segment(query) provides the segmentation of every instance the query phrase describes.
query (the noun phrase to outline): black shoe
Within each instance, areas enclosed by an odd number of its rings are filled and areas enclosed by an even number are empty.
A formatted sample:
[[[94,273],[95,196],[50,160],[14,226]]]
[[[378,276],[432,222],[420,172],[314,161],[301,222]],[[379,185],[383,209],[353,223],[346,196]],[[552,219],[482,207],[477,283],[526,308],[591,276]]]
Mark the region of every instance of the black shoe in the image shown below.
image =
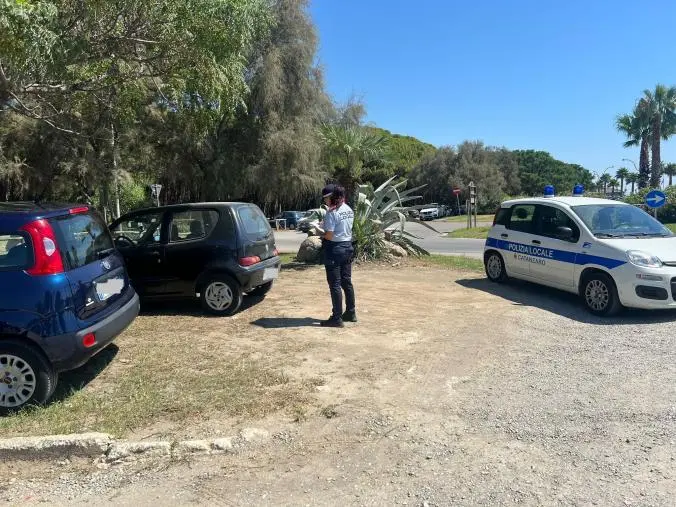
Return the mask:
[[[343,319],[332,317],[328,319],[320,322],[321,327],[333,327],[340,328],[344,327]]]
[[[346,322],[354,322],[354,323],[358,322],[357,316],[355,311],[346,311],[342,316],[342,320]]]

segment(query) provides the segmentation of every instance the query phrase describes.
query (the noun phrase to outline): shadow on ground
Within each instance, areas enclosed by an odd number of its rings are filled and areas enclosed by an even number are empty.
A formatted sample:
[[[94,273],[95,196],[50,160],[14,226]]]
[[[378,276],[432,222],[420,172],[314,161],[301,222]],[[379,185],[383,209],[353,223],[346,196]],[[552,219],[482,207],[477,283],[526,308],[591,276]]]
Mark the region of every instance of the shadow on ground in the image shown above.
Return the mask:
[[[251,322],[251,324],[268,329],[286,328],[309,327],[320,327],[320,320],[312,318],[306,317],[304,318],[261,318]]]
[[[183,316],[213,318],[228,318],[215,316],[210,314],[203,309],[200,302],[196,299],[192,300],[160,301],[141,301],[141,307],[140,314],[147,316]],[[237,313],[245,311],[264,301],[265,297],[255,296],[244,296],[242,304]]]
[[[113,343],[105,348],[92,358],[89,362],[77,369],[60,374],[56,390],[49,403],[62,401],[71,396],[74,391],[78,391],[84,388],[109,366],[119,352],[118,346]]]
[[[577,295],[551,288],[523,281],[513,280],[506,284],[495,284],[486,279],[463,279],[455,282],[464,287],[482,291],[509,301],[516,305],[534,307],[583,323],[599,325],[631,325],[645,323],[659,323],[676,321],[676,311],[672,310],[657,311],[626,309],[617,316],[613,317],[598,317],[588,312],[585,308]]]

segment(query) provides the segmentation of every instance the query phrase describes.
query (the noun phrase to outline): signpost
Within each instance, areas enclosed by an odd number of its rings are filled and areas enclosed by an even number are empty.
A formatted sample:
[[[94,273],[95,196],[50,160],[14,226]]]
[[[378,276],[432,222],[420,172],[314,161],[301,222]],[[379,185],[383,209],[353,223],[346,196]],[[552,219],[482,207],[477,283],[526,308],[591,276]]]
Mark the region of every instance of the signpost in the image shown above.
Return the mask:
[[[468,220],[467,219],[468,228],[476,227],[477,218],[476,213],[476,186],[472,180],[469,184],[469,198],[467,206],[467,210]],[[474,220],[472,220],[472,215],[474,215]]]
[[[162,185],[158,184],[152,184],[148,186],[150,186],[152,197],[156,201],[156,205],[159,207],[160,206],[159,197],[162,187]]]
[[[653,209],[655,218],[657,218],[657,209],[665,205],[666,203],[666,195],[662,192],[658,190],[652,190],[647,194],[645,199],[645,203],[648,207]]]
[[[461,189],[457,188],[453,188],[452,192],[456,197],[456,198],[458,213],[459,215],[460,211],[459,196],[461,192]]]

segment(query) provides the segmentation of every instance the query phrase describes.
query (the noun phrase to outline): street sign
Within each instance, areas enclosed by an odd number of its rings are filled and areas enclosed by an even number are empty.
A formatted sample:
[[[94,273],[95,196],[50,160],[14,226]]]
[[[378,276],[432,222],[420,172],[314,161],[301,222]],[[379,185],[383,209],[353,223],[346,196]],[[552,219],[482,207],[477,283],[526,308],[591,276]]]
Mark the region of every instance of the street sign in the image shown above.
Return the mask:
[[[162,185],[158,184],[152,184],[148,186],[150,187],[152,196],[156,201],[157,206],[159,206],[159,198],[162,187]]]
[[[646,195],[645,202],[648,207],[656,209],[661,207],[666,204],[666,195],[662,192],[658,190],[652,190]]]
[[[462,191],[458,188],[454,188],[452,191],[454,195],[458,196]]]

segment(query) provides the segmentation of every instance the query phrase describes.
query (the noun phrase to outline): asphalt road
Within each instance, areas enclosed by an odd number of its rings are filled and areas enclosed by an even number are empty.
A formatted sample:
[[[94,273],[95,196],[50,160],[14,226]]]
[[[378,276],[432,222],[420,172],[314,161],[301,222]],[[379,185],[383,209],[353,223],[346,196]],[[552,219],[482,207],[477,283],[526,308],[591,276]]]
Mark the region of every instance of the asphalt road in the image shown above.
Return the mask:
[[[416,223],[408,223],[405,230],[418,237],[414,242],[431,253],[445,255],[457,255],[478,258],[483,258],[484,239],[453,239],[443,236],[448,232],[465,227],[464,223],[437,221],[426,222],[439,232],[432,231],[427,228]],[[302,241],[307,238],[306,234],[294,231],[275,231],[275,237],[277,248],[283,253],[296,253]],[[479,223],[478,226],[491,224]]]

